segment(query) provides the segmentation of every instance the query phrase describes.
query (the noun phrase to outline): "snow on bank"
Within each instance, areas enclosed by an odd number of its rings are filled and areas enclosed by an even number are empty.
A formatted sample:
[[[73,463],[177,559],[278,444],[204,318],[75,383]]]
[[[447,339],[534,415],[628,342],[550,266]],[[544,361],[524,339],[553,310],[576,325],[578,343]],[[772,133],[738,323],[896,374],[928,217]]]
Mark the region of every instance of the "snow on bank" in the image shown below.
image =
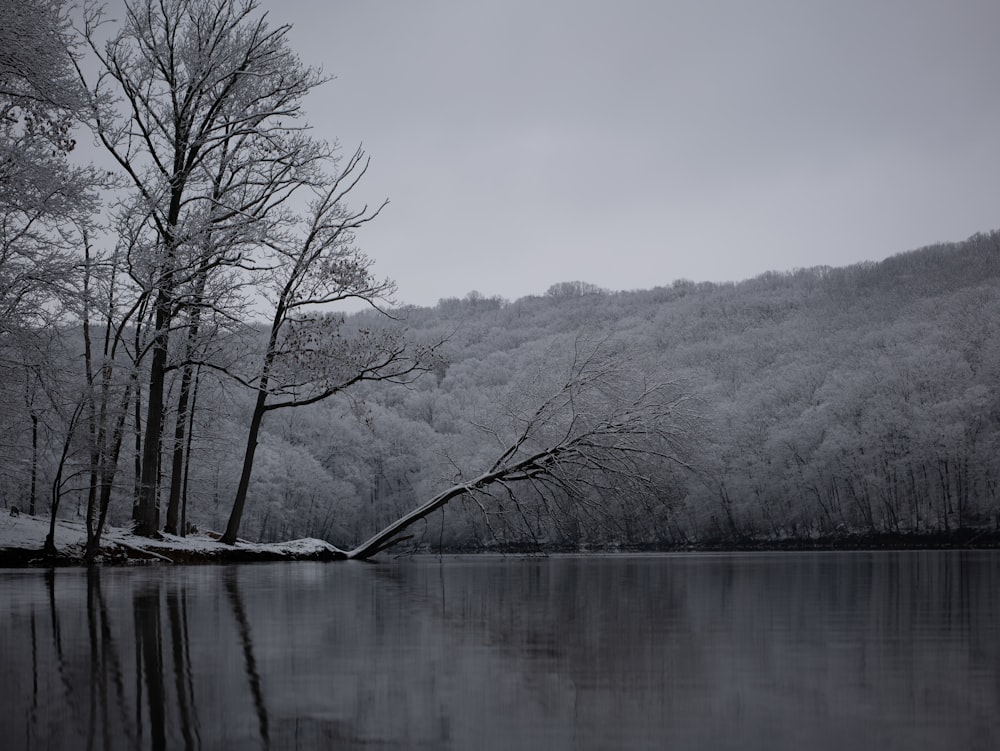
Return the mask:
[[[102,536],[102,548],[107,558],[137,560],[161,560],[165,562],[179,562],[300,559],[304,558],[329,559],[343,557],[344,552],[322,540],[308,538],[279,543],[267,543],[255,544],[240,540],[233,546],[223,544],[211,535],[199,533],[183,537],[162,533],[162,540],[135,536],[128,528],[108,528]],[[14,558],[14,553],[34,552],[41,558],[41,551],[49,529],[49,519],[22,514],[13,517],[3,513],[0,517],[0,554],[7,553],[8,560]],[[64,558],[82,561],[86,547],[86,528],[84,522],[57,520],[55,531],[55,546]],[[0,566],[4,557],[0,555]]]
[[[0,515],[0,548],[41,549],[43,545],[49,529],[49,521],[40,517],[33,517],[23,513],[18,516]],[[84,525],[71,522],[57,522],[55,533],[55,545],[60,549],[86,541],[86,533]]]

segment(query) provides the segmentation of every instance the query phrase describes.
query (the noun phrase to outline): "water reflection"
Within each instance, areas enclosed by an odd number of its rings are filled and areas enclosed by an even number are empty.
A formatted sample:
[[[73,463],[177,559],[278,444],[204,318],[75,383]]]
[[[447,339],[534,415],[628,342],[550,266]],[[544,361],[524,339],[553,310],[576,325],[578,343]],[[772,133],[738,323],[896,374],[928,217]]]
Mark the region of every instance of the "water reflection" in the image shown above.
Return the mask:
[[[268,717],[261,689],[261,683],[256,664],[250,632],[250,628],[236,575],[231,575],[224,579],[225,590],[235,619],[238,627],[239,639],[243,654],[245,671],[259,725],[259,736],[265,748],[269,746]]]
[[[380,564],[295,564],[90,571],[0,571],[2,671],[0,714],[4,749],[501,748],[599,749],[628,748],[993,749],[1000,738],[1000,604],[1000,556],[992,553],[942,553],[607,557],[530,560],[488,558],[422,559]]]

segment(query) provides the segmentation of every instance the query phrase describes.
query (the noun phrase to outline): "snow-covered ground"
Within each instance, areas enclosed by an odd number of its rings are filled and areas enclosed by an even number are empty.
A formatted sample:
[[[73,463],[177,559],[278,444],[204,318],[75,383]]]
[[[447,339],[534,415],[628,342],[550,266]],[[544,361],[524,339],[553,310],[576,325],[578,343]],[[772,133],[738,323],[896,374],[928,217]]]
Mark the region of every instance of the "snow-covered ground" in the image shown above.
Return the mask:
[[[279,543],[257,544],[240,541],[234,546],[224,545],[208,534],[195,534],[184,537],[162,534],[162,539],[151,539],[134,535],[126,528],[108,528],[102,536],[102,549],[109,552],[115,551],[133,557],[155,560],[161,558],[166,562],[181,560],[188,562],[196,560],[230,559],[237,556],[269,558],[338,557],[341,551],[323,540],[308,538]],[[0,551],[28,550],[41,552],[49,527],[49,518],[24,515],[13,516],[3,513],[0,517]],[[81,522],[58,520],[55,531],[55,544],[58,551],[70,558],[83,558],[87,538],[85,524]]]

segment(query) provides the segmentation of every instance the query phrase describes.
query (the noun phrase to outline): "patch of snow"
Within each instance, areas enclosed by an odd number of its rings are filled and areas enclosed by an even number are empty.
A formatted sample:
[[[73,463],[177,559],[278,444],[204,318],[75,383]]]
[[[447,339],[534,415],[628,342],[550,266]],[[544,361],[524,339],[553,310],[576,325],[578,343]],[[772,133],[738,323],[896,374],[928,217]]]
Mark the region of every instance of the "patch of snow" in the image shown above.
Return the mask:
[[[153,554],[169,551],[180,551],[209,554],[234,549],[208,534],[194,534],[184,537],[162,533],[162,539],[152,539],[134,535],[128,528],[107,528],[102,536],[102,547],[107,548],[117,545],[147,551]],[[44,517],[33,517],[23,513],[18,516],[0,515],[0,549],[18,549],[41,550],[49,529],[49,519]],[[258,551],[293,556],[328,552],[339,553],[344,552],[325,541],[313,537],[279,543],[255,544],[240,540],[235,544],[237,549]],[[82,552],[86,544],[86,528],[84,522],[57,520],[55,532],[55,543],[58,550],[65,552]]]
[[[345,552],[325,541],[315,538],[304,538],[280,543],[262,544],[251,546],[256,549],[269,551],[278,553],[299,555],[326,552],[341,553]]]
[[[49,530],[49,519],[45,517],[30,516],[22,512],[19,516],[10,516],[6,514],[0,514],[0,548],[41,549]],[[60,521],[56,523],[55,536],[55,543],[58,549],[86,543],[86,528],[83,522]]]

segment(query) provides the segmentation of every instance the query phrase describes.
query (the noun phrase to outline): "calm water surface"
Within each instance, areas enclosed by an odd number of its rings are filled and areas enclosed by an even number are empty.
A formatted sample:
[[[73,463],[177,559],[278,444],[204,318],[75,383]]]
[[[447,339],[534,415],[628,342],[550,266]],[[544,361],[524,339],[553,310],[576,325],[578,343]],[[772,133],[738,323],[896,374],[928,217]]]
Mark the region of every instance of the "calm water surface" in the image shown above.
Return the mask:
[[[0,570],[0,748],[9,749],[675,749],[1000,749],[1000,554],[992,552],[911,552],[560,557],[529,559],[489,557],[421,558],[375,564],[343,563],[54,571]]]

